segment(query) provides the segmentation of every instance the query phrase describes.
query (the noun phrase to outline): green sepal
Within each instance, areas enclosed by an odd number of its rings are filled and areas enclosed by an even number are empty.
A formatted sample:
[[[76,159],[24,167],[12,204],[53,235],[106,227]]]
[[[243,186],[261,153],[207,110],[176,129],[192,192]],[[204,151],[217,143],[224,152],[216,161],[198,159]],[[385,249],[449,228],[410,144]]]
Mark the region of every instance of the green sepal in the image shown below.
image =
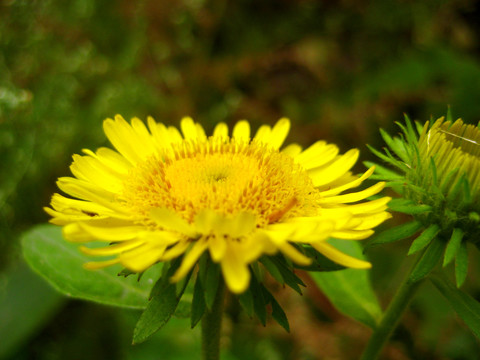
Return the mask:
[[[206,304],[204,294],[204,290],[202,286],[201,280],[199,276],[197,276],[194,287],[192,300],[191,307],[191,328],[194,328],[204,315],[206,308]]]
[[[419,231],[423,226],[419,221],[413,221],[391,228],[379,233],[370,240],[366,245],[364,251],[365,251],[369,248],[383,244],[390,243],[404,239],[409,237],[413,235]]]
[[[263,295],[267,305],[271,303],[272,311],[272,316],[275,321],[280,325],[288,332],[290,332],[290,329],[288,320],[286,315],[284,311],[270,292],[261,283],[262,292],[263,290]]]
[[[480,339],[480,303],[469,295],[458,289],[451,283],[437,276],[432,276],[431,279],[433,283],[437,288],[445,297],[455,311],[470,329],[476,337]]]
[[[456,254],[455,261],[455,274],[456,284],[458,288],[462,286],[466,278],[468,270],[468,259],[467,242],[462,242]]]
[[[367,145],[367,146],[372,153],[381,159],[388,163],[404,172],[408,172],[408,167],[403,163],[397,160],[387,151],[386,151],[389,156],[385,155],[369,145]],[[386,147],[385,150],[387,150]]]
[[[285,281],[285,284],[293,289],[301,295],[302,293],[299,285],[305,286],[302,280],[295,274],[293,269],[287,265],[285,258],[281,255],[276,255],[274,256],[270,256],[271,261],[279,271]]]
[[[364,164],[367,168],[372,168],[370,167],[375,166],[375,170],[374,174],[369,177],[369,179],[385,180],[398,181],[403,179],[405,178],[401,175],[383,166],[373,162],[365,161]]]
[[[463,232],[460,228],[454,228],[452,235],[448,243],[446,248],[445,253],[443,264],[443,267],[447,266],[455,257],[460,247],[463,237],[464,233]]]
[[[137,344],[143,342],[160,329],[167,323],[175,312],[181,297],[191,275],[191,272],[186,276],[187,280],[184,285],[179,294],[177,294],[177,285],[170,282],[170,278],[179,267],[182,259],[179,258],[172,261],[166,275],[161,277],[156,283],[152,289],[150,296],[150,300],[135,327],[133,338],[133,344]]]
[[[137,274],[137,273],[126,268],[124,268],[116,275],[121,276],[122,276],[126,278],[131,275]],[[140,280],[140,277],[137,279]],[[140,276],[141,272],[139,275]]]
[[[411,255],[419,251],[429,245],[430,243],[436,236],[440,231],[440,227],[436,224],[432,224],[421,233],[412,243],[408,252],[408,255]]]
[[[251,279],[250,286],[250,290],[252,295],[253,301],[253,308],[256,315],[258,319],[259,319],[263,326],[266,326],[266,306],[267,304],[265,300],[261,285],[254,274]]]
[[[408,154],[406,154],[404,143],[398,138],[392,138],[387,132],[380,128],[380,133],[385,142],[403,162],[408,163],[409,159]]]
[[[207,308],[211,311],[217,292],[221,275],[219,265],[213,262],[208,258],[208,260],[206,263],[203,276],[201,276],[202,286],[204,290],[204,297]]]
[[[249,317],[252,317],[254,313],[254,305],[253,296],[252,292],[249,287],[247,290],[239,295],[238,296],[239,301],[241,305],[246,312]]]
[[[417,282],[421,280],[429,274],[437,264],[441,258],[444,248],[444,242],[438,239],[432,242],[425,251],[420,259],[415,266],[408,279],[411,282]]]
[[[262,256],[259,260],[265,267],[267,270],[276,281],[283,285],[285,284],[285,281],[280,271],[275,264],[271,261],[269,256]]]
[[[174,316],[179,319],[186,319],[191,318],[191,309],[192,305],[190,300],[185,299],[185,297],[182,297],[179,301],[177,306],[173,315]]]
[[[411,200],[404,199],[400,198],[401,199],[395,199],[391,200],[388,204],[388,208],[393,211],[402,213],[410,215],[416,215],[431,211],[432,207],[428,205],[422,204],[418,204]]]
[[[306,266],[302,266],[294,263],[294,267],[300,269],[308,271],[318,272],[331,271],[336,271],[345,269],[346,267],[336,263],[329,259],[312,247],[308,245],[301,247],[305,255],[313,260],[312,264]]]

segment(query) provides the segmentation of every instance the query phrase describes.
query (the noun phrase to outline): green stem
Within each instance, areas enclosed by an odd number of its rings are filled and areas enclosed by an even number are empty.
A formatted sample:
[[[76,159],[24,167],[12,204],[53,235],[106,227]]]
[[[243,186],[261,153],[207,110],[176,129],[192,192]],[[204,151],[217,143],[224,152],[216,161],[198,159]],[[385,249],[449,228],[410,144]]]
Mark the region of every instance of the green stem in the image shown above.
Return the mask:
[[[201,325],[202,351],[202,360],[219,360],[220,356],[220,343],[221,325],[223,313],[223,307],[225,288],[223,281],[221,281],[214,301],[211,310],[207,310],[202,319]]]
[[[412,280],[413,276],[412,276],[416,271],[420,262],[425,252],[423,252],[413,266],[410,272],[406,277],[385,312],[380,323],[373,333],[362,355],[361,360],[373,360],[377,359],[392,333],[397,326],[408,305],[421,284],[424,280],[426,275],[417,280]]]

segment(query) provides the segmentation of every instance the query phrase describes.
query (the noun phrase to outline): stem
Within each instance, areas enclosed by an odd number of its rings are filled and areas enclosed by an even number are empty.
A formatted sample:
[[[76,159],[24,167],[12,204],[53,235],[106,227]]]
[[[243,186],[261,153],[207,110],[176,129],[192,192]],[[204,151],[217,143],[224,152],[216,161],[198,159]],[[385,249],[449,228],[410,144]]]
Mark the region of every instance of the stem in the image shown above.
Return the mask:
[[[216,296],[211,310],[206,310],[201,322],[202,354],[202,360],[219,360],[220,356],[220,340],[221,326],[223,311],[223,307],[225,288],[223,281],[220,281]]]
[[[418,259],[415,263],[398,290],[384,314],[380,323],[373,333],[362,355],[361,360],[375,360],[378,356],[389,339],[392,333],[397,326],[408,305],[421,284],[424,280],[424,277],[416,281],[411,280],[411,276],[417,267],[421,256]]]

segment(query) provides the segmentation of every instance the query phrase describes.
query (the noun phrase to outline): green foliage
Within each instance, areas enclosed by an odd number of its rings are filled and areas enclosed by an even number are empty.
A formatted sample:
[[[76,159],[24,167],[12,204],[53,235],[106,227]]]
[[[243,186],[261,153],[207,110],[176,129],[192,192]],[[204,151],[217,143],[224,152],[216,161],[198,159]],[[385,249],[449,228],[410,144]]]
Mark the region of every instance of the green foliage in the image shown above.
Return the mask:
[[[339,311],[348,316],[374,329],[382,315],[382,312],[370,281],[368,270],[350,269],[333,272],[316,272],[311,275],[315,282]],[[337,240],[334,245],[345,253],[360,259],[365,259],[359,244],[355,242]]]
[[[7,273],[8,277],[8,282],[4,290],[0,292],[0,317],[2,320],[0,323],[0,358],[5,359],[14,351],[16,347],[21,346],[25,340],[33,336],[38,329],[44,326],[54,314],[58,313],[65,300],[59,293],[55,291],[24,264],[22,263],[16,268],[12,269]]]
[[[70,297],[83,299],[116,306],[141,309],[146,307],[148,294],[159,274],[157,269],[153,267],[139,281],[134,277],[124,278],[118,276],[119,268],[110,267],[94,271],[84,270],[82,265],[91,259],[86,256],[82,255],[75,244],[70,243],[64,240],[61,234],[61,228],[53,225],[40,225],[32,229],[24,235],[22,240],[24,257],[30,266],[60,292]]]
[[[171,283],[170,279],[177,269],[181,262],[181,258],[171,262],[169,269],[165,275],[160,278],[153,287],[150,296],[149,301],[136,326],[133,337],[133,344],[137,344],[146,340],[152,335],[163,327],[170,319],[175,312],[187,285],[191,274],[187,275],[184,283],[180,285],[177,291],[177,284]]]
[[[445,279],[436,276],[431,278],[432,282],[445,297],[456,312],[475,335],[476,337],[480,339],[480,303],[472,297],[458,289]]]
[[[477,10],[473,1],[430,1],[422,2],[376,1],[367,4],[354,2],[222,2],[189,1],[167,2],[141,1],[133,3],[117,1],[6,1],[0,8],[0,206],[0,267],[4,269],[18,259],[18,240],[22,231],[48,219],[42,210],[55,190],[55,178],[67,175],[71,155],[83,149],[108,145],[101,130],[101,120],[120,112],[126,117],[151,115],[169,124],[175,124],[183,115],[190,115],[208,126],[219,121],[232,122],[241,118],[251,119],[254,125],[287,116],[295,123],[289,140],[306,146],[319,139],[337,143],[343,151],[352,147],[361,148],[364,159],[370,156],[363,146],[367,143],[379,148],[378,126],[390,132],[400,113],[407,112],[419,120],[440,112],[449,104],[469,121],[480,118],[479,85]],[[25,339],[18,358],[63,359],[88,349],[91,360],[106,358],[104,351],[114,344],[118,357],[149,359],[165,358],[192,359],[199,353],[198,331],[184,332],[186,323],[174,318],[148,342],[129,348],[132,323],[138,318],[136,313],[125,323],[112,322],[109,341],[103,341],[102,331],[88,338],[82,318],[90,318],[90,328],[105,329],[108,325],[95,326],[106,312],[87,303],[82,317],[72,317],[76,308],[67,308],[57,319],[47,312],[42,336],[30,344]],[[239,330],[243,352],[234,358],[273,359],[333,357],[358,358],[359,346],[343,346],[354,337],[353,332],[325,331],[329,324],[320,318],[319,323],[303,321],[301,330],[322,334],[332,347],[305,345],[306,337],[285,338],[262,328],[262,342],[251,328]],[[398,333],[396,340],[406,349],[419,350],[408,339],[415,338],[425,358],[475,359],[480,350],[449,317],[440,318],[434,313],[425,323],[425,327],[436,328],[442,341],[426,341],[417,328]],[[397,264],[404,251],[396,251],[400,243],[374,257],[374,284],[382,284],[381,290],[388,292],[393,276],[392,264]],[[378,166],[377,171],[399,190],[405,186],[391,170]],[[68,318],[68,329],[82,329],[63,337],[63,320]],[[479,284],[467,282],[463,285],[474,293]],[[435,297],[427,296],[429,309],[436,308]],[[117,279],[137,284],[134,276]],[[286,302],[281,301],[287,314],[293,311]],[[294,279],[288,279],[292,286],[300,288]],[[463,182],[463,194],[471,189]],[[450,263],[458,252],[451,250]],[[119,338],[118,330],[128,335]],[[145,284],[147,272],[139,284]],[[359,338],[349,344],[361,344]],[[14,275],[3,273],[7,280]],[[294,353],[301,347],[303,354]]]

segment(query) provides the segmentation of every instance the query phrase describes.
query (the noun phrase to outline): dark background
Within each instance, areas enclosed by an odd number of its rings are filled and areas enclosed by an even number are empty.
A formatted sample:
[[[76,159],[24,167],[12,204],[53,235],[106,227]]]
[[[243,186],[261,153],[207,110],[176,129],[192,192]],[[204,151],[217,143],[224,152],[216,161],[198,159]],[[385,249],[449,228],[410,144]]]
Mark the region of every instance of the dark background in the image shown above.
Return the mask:
[[[18,238],[29,226],[49,220],[42,210],[56,190],[55,179],[67,175],[72,153],[108,145],[101,126],[103,119],[119,113],[126,118],[152,116],[158,121],[177,126],[181,117],[189,114],[209,131],[221,120],[232,126],[239,119],[249,119],[254,130],[264,123],[272,124],[284,115],[292,120],[292,130],[287,142],[294,141],[306,146],[321,138],[338,144],[343,152],[355,146],[362,151],[362,160],[373,160],[365,145],[383,146],[377,128],[397,133],[396,121],[402,121],[403,113],[422,121],[443,115],[450,104],[454,115],[474,124],[480,119],[480,4],[475,1],[393,1],[317,1],[309,0],[227,1],[185,0],[171,1],[83,0],[59,1],[8,0],[0,3],[0,303],[13,314],[20,308],[21,297],[8,294],[38,295],[38,306],[20,314],[16,328],[0,328],[0,358],[13,359],[199,359],[199,330],[190,331],[187,320],[175,320],[151,341],[132,348],[129,341],[138,314],[59,297],[23,266]],[[357,359],[370,333],[368,329],[336,313],[322,294],[312,288],[302,298],[288,290],[277,289],[277,294],[291,321],[292,334],[287,334],[275,323],[264,328],[240,314],[232,300],[226,322],[225,359]],[[423,288],[385,354],[385,359],[478,359],[479,344],[431,286]],[[372,251],[372,278],[382,304],[386,304],[408,264],[403,264],[408,242]],[[467,290],[478,295],[478,255],[472,255]],[[386,227],[407,219],[394,218]],[[355,170],[365,171],[360,162]]]

